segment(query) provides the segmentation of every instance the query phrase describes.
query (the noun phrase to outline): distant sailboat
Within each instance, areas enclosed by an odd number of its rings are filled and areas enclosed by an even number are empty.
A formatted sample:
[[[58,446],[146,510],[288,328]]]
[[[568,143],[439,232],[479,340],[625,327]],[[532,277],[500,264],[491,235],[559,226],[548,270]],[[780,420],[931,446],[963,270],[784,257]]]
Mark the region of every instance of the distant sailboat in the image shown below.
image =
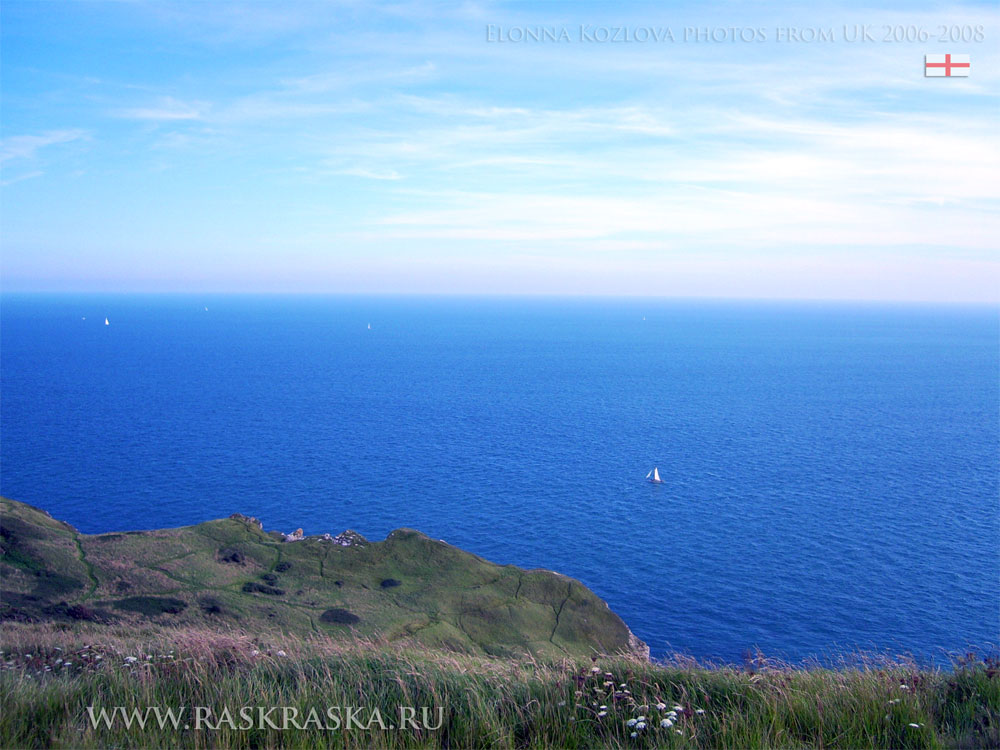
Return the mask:
[[[368,330],[371,330],[371,325],[369,322],[367,326]]]
[[[105,321],[105,326],[110,325],[108,318],[106,316]]]
[[[652,483],[663,483],[659,475],[657,467],[653,467],[655,468],[646,475],[646,479]]]

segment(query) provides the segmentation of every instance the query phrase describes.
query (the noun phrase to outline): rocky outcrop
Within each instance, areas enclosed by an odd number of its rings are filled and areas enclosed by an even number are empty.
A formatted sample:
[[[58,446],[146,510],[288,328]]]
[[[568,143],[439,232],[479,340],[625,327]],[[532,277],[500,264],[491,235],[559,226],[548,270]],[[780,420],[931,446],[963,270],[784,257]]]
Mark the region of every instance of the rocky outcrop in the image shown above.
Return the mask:
[[[229,516],[230,520],[235,520],[257,528],[258,529],[263,530],[263,522],[256,518],[244,515],[240,513],[234,513]]]
[[[648,645],[640,639],[629,629],[628,633],[629,647],[630,653],[638,658],[646,661],[650,661],[650,649]]]
[[[325,533],[317,537],[305,537],[303,529],[300,528],[289,534],[278,532],[283,542],[294,542],[301,541],[305,539],[312,538],[344,547],[359,547],[368,545],[369,541],[359,533],[352,530],[347,530],[335,536],[329,533]]]
[[[354,531],[349,529],[334,537],[329,538],[329,541],[340,546],[349,547],[365,546],[369,544],[368,540],[360,534]]]

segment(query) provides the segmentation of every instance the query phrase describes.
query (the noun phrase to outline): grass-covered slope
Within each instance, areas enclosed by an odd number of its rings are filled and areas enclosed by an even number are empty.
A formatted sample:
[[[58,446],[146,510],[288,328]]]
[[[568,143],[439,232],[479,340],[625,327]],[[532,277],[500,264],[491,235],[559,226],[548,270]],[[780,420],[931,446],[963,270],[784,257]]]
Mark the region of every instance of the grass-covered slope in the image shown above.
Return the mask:
[[[842,670],[788,668],[758,660],[740,667],[704,669],[689,663],[658,664],[630,658],[565,659],[554,662],[448,653],[392,644],[214,631],[177,627],[0,623],[0,747],[7,748],[454,748],[849,748],[1000,748],[1000,661],[969,656],[949,672],[920,670],[905,662],[877,661]],[[399,722],[404,706],[418,712],[417,727]],[[360,725],[346,726],[347,706],[359,709]],[[270,723],[262,720],[259,708],[270,711]],[[239,712],[250,706],[248,719]]]
[[[283,632],[347,640],[360,638],[401,639],[431,647],[498,656],[521,654],[549,657],[642,652],[644,647],[605,603],[578,581],[546,571],[525,571],[513,566],[500,566],[409,529],[394,530],[383,542],[370,543],[356,534],[285,541],[282,534],[264,532],[257,521],[240,516],[175,529],[86,535],[26,504],[0,498],[0,619],[20,621],[84,621],[98,625],[135,623]]]

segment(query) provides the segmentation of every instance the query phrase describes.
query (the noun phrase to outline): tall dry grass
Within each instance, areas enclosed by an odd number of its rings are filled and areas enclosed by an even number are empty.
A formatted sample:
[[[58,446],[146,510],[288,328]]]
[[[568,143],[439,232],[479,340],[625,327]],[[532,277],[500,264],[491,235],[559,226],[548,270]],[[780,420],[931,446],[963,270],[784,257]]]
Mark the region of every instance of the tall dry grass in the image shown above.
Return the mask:
[[[974,654],[957,661],[953,670],[927,670],[903,659],[858,658],[838,669],[793,667],[757,656],[744,664],[707,667],[679,657],[658,665],[623,657],[596,657],[591,661],[540,662],[529,658],[503,660],[421,650],[417,645],[370,641],[350,642],[186,628],[97,628],[8,623],[0,631],[3,654],[0,675],[0,745],[4,747],[160,748],[189,747],[387,748],[796,747],[1000,747],[1000,661]],[[249,727],[125,727],[122,721],[94,727],[86,707],[160,708],[211,707],[214,717],[246,707],[290,707],[306,716],[310,708],[361,707],[366,718],[377,708],[388,724],[397,722],[399,706],[444,708],[441,727],[343,729]]]

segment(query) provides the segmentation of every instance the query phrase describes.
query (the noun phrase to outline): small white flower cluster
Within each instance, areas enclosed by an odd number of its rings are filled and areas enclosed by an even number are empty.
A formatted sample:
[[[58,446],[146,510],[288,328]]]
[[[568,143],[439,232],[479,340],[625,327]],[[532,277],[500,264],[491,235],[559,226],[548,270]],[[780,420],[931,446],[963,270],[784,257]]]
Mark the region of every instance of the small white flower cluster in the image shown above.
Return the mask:
[[[678,703],[669,708],[667,703],[662,700],[641,704],[628,688],[628,682],[615,683],[612,672],[603,672],[598,666],[592,666],[588,672],[578,673],[576,677],[578,688],[575,692],[577,699],[576,708],[585,710],[598,720],[602,720],[614,713],[607,703],[598,703],[603,695],[612,699],[618,708],[624,708],[638,715],[625,721],[625,727],[633,740],[652,727],[667,730],[672,729],[677,735],[684,735],[684,730],[676,726],[683,716],[704,715],[706,710],[699,708],[686,708]],[[661,713],[660,717],[647,715],[652,708]],[[600,680],[600,684],[589,682],[592,677]],[[559,707],[563,706],[566,702],[560,702]]]
[[[667,705],[661,701],[655,704],[656,709],[660,711],[666,711],[665,716],[659,722],[659,727],[666,730],[673,728],[674,732],[679,735],[683,735],[683,730],[674,727],[678,720],[679,715],[684,713],[686,710],[683,706],[674,704],[667,712]],[[647,727],[647,717],[642,715],[626,722],[626,726],[635,730],[629,736],[634,738]],[[695,709],[695,714],[702,715],[705,713],[705,709]]]
[[[646,726],[645,716],[639,716],[639,717],[631,719],[626,722],[626,727],[633,728],[637,731],[633,731],[630,736],[634,738],[638,736],[638,732],[645,730],[647,725]]]
[[[672,728],[678,718],[678,711],[683,712],[684,708],[676,704],[667,714],[665,718],[661,720],[660,725],[662,728],[667,729]],[[662,703],[657,704],[657,708],[662,711],[666,709],[666,704]]]
[[[0,651],[0,655],[6,654],[6,661],[0,662],[0,669],[20,670],[25,676],[43,676],[53,674],[64,674],[86,669],[95,669],[104,657],[91,645],[86,645],[72,652],[66,653],[62,647],[52,647],[51,653],[44,653],[44,649],[37,653],[27,653],[19,656],[15,653]],[[56,654],[64,654],[58,658],[52,659]]]

